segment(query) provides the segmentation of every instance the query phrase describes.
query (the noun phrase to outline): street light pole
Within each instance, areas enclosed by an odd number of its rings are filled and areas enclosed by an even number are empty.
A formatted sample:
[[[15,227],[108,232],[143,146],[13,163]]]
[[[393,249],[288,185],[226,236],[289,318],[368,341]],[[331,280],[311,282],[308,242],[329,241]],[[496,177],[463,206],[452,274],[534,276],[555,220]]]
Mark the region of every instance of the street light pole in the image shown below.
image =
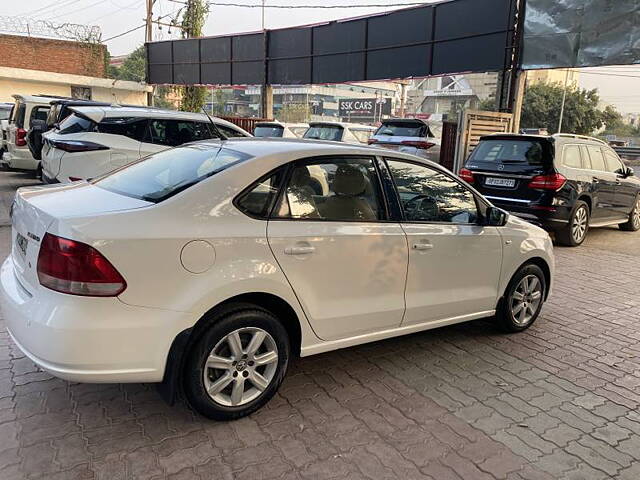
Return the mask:
[[[565,105],[567,90],[568,81],[569,75],[569,69],[567,69],[566,72],[564,85],[563,94],[560,112],[558,128],[558,133],[562,133],[562,128],[563,120]]]

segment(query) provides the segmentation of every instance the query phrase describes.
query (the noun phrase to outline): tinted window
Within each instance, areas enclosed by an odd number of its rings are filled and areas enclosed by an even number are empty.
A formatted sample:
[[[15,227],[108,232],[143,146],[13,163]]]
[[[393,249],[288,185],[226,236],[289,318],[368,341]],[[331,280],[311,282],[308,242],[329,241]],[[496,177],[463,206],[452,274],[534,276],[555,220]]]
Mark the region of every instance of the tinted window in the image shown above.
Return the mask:
[[[606,166],[604,161],[604,157],[602,151],[600,147],[590,146],[587,147],[591,162],[591,167],[593,170],[606,171]]]
[[[433,137],[427,125],[421,122],[384,122],[375,133],[375,135],[403,136],[410,137]]]
[[[176,146],[195,141],[208,139],[213,137],[210,130],[210,124],[204,122],[169,120],[151,120],[149,127],[149,137],[146,141],[156,144],[171,146]]]
[[[60,130],[57,132],[60,134],[69,134],[95,131],[95,123],[89,119],[78,114],[73,114],[66,118],[60,125]]]
[[[195,144],[189,146],[164,151],[150,156],[98,179],[94,183],[98,186],[110,191],[153,202],[159,202],[237,163],[250,158],[248,155],[224,148],[212,148],[208,146]]]
[[[343,128],[340,126],[311,126],[304,134],[303,138],[312,139],[316,139],[336,141],[340,141],[342,138]]]
[[[26,105],[23,103],[19,103],[16,109],[14,106],[14,116],[12,119],[12,123],[15,123],[16,127],[20,128],[24,128],[24,123],[26,111]]]
[[[474,150],[469,159],[469,162],[474,162],[488,163],[497,165],[502,164],[522,164],[535,166],[539,166],[545,164],[545,150],[541,142],[525,140],[494,139],[496,140],[482,140]]]
[[[30,122],[33,120],[41,120],[46,122],[50,107],[38,106],[32,108],[30,116]]]
[[[605,156],[607,167],[607,171],[620,174],[624,173],[624,168],[622,164],[616,154],[608,150],[605,150]]]
[[[254,131],[254,137],[283,137],[284,128],[281,126],[257,126]]]
[[[140,141],[144,138],[147,121],[146,119],[129,118],[106,118],[97,125],[97,131],[101,133],[126,136],[127,137],[135,140]]]
[[[235,129],[224,125],[216,124],[217,128],[222,131],[224,135],[225,135],[229,138],[237,138],[246,137],[246,135]],[[217,133],[214,137],[214,138],[218,138],[218,137]]]
[[[9,118],[11,110],[9,109],[0,109],[0,120],[5,120]]]
[[[574,168],[582,168],[582,164],[581,159],[580,150],[579,146],[575,145],[569,145],[564,147],[563,154],[563,162],[564,166]]]
[[[282,169],[277,173],[270,176],[270,177],[260,181],[250,190],[237,199],[236,205],[244,212],[251,216],[263,218],[267,218],[272,205],[277,194],[283,170]]]
[[[299,219],[317,219],[333,221],[373,221],[384,217],[375,168],[371,158],[354,158],[337,159],[312,165],[298,165],[293,168],[278,210],[278,216]]]
[[[443,222],[459,224],[465,224],[476,223],[478,216],[477,206],[473,195],[470,190],[454,179],[433,169],[424,166],[393,160],[388,160],[389,169],[395,182],[404,212],[407,221]]]

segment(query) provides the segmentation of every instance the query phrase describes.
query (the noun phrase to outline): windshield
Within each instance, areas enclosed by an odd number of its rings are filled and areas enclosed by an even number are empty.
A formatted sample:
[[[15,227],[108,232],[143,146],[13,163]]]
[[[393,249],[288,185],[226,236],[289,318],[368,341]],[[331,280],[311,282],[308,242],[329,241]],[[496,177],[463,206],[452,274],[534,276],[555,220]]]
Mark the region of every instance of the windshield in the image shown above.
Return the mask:
[[[481,140],[469,158],[469,162],[498,165],[503,164],[524,164],[534,166],[541,166],[546,163],[544,159],[548,157],[541,141],[532,140],[494,139],[496,140]]]
[[[421,122],[384,122],[375,133],[375,135],[399,136],[406,137],[434,137],[430,131],[428,126]]]
[[[93,182],[97,186],[113,192],[156,203],[166,199],[235,164],[250,158],[247,154],[224,148],[214,148],[209,145],[192,145],[166,150],[149,156],[137,162],[99,178]]]
[[[95,128],[95,123],[89,119],[85,117],[81,116],[76,113],[66,118],[60,125],[60,129],[57,133],[64,135],[65,134],[69,134],[87,132],[93,131]]]
[[[283,137],[284,128],[281,126],[273,125],[257,125],[254,131],[254,137]]]
[[[303,137],[309,139],[315,139],[336,141],[340,141],[342,138],[342,134],[343,128],[340,126],[315,125],[317,126],[311,126],[305,133]]]

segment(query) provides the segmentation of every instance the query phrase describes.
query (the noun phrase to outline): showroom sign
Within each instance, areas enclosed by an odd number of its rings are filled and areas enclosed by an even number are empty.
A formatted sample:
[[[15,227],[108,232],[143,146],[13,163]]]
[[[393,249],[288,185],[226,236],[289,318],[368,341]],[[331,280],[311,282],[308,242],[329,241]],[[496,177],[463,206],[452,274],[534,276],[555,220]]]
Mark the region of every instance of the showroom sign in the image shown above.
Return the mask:
[[[371,117],[381,115],[391,115],[391,98],[353,98],[351,99],[341,99],[338,103],[340,117]]]

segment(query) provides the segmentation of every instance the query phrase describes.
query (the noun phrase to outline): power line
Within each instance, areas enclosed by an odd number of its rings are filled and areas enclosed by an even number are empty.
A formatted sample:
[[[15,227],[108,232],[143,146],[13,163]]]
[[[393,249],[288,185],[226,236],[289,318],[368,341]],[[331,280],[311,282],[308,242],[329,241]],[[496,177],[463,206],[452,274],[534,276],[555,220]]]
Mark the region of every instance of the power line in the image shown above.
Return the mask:
[[[120,34],[102,40],[102,43],[118,38],[145,27],[147,23],[145,23],[138,26],[124,32]]]

